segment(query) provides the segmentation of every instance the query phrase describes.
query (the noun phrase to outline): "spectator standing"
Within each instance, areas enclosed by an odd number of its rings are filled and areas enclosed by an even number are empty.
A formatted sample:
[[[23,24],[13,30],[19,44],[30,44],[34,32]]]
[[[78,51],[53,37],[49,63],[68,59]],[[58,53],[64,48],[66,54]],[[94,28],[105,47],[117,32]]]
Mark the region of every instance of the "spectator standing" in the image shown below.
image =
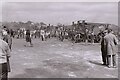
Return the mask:
[[[31,30],[27,30],[26,33],[26,42],[29,43],[29,44],[32,48],[33,45],[31,40],[30,31]],[[25,46],[26,46],[26,45],[25,44]]]
[[[102,57],[103,65],[107,65],[108,64],[107,61],[107,55],[106,48],[105,39],[104,38],[106,34],[107,36],[107,31],[106,29],[103,33],[102,31],[102,35],[100,36],[102,36],[101,41],[101,49]]]
[[[2,36],[0,33],[0,44],[1,42],[0,47],[0,80],[8,80],[8,72],[10,72],[10,66],[9,62],[10,54],[10,50],[8,45],[3,39],[2,41]]]
[[[116,50],[116,46],[118,43],[118,41],[116,37],[113,33],[112,29],[108,29],[108,33],[105,37],[106,48],[107,54],[108,63],[108,67],[111,68],[111,67],[116,68],[116,62],[117,64],[116,60],[117,62],[116,58],[116,54],[117,54]]]

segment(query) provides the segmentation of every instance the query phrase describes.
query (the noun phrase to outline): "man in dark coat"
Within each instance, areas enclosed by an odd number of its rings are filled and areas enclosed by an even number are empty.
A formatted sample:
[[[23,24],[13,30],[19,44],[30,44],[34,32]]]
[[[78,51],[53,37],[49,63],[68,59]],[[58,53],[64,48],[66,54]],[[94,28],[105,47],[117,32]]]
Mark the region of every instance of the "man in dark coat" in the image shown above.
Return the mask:
[[[102,35],[100,36],[102,36],[101,43],[101,49],[102,57],[103,65],[107,65],[107,54],[106,50],[105,39],[104,38],[106,34],[107,36],[107,32],[106,29],[103,33],[102,31]]]
[[[31,44],[29,44],[32,48],[33,45],[31,39],[30,32],[29,28],[26,32],[26,42]],[[23,45],[26,46],[28,45]]]

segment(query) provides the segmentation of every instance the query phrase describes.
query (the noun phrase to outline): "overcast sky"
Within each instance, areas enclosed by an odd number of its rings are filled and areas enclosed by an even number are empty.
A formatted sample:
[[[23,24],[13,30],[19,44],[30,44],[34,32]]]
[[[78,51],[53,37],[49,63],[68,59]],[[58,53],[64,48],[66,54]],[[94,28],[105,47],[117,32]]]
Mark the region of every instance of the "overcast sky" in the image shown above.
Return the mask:
[[[50,23],[51,24],[63,23],[64,24],[70,24],[73,22],[71,21],[83,20],[87,20],[87,22],[94,22],[107,23],[118,24],[118,3],[112,2],[75,2],[77,3],[69,2],[11,2],[7,3],[4,3],[3,5],[2,16],[2,20],[5,21],[23,21],[25,22],[29,20],[35,22],[44,22],[48,24]]]

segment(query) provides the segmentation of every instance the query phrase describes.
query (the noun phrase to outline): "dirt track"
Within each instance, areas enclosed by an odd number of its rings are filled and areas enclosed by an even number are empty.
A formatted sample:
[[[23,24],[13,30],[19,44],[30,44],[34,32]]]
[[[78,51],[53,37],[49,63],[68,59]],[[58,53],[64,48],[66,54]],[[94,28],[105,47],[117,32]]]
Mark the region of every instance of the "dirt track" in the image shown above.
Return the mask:
[[[33,47],[24,47],[25,41],[24,39],[13,39],[13,47],[12,56],[10,60],[12,72],[9,73],[9,78],[117,78],[118,76],[118,68],[111,68],[111,69],[107,67],[102,65],[101,55],[100,50],[100,45],[98,44],[93,44],[95,45],[90,44],[86,45],[83,43],[77,43],[73,45],[71,42],[66,40],[62,42],[54,38],[53,39],[49,39],[46,41],[42,41],[38,39],[34,39],[33,42]]]

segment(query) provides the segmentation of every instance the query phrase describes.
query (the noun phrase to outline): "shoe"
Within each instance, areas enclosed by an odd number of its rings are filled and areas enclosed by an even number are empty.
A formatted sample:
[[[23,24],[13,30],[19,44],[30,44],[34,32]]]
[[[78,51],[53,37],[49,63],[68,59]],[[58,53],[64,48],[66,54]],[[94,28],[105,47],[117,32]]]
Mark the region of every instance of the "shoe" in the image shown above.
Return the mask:
[[[117,66],[113,66],[113,68],[117,68]]]
[[[108,68],[112,68],[112,66],[108,65]]]
[[[104,65],[106,65],[106,63],[101,64]]]

